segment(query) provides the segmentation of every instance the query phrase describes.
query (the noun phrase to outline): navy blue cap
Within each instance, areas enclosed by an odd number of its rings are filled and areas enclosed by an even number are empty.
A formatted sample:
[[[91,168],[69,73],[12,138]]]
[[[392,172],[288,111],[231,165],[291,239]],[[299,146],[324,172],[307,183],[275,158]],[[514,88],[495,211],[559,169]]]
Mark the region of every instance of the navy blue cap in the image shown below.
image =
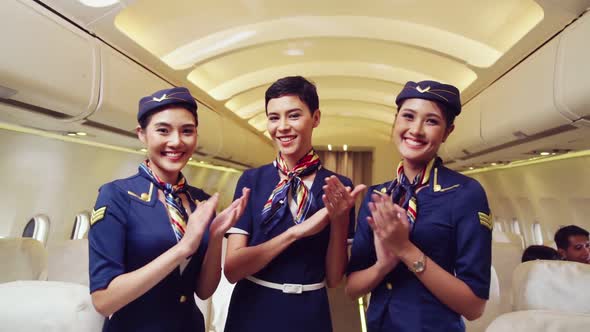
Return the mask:
[[[141,98],[139,102],[139,110],[137,116],[138,121],[146,114],[157,109],[161,109],[168,105],[178,105],[184,107],[196,116],[197,112],[197,103],[186,87],[175,87],[174,88],[166,89],[158,91],[148,96]]]
[[[399,109],[405,100],[414,98],[430,100],[443,104],[450,113],[454,116],[460,115],[461,109],[460,92],[455,86],[434,81],[429,81],[427,80],[418,82],[408,81],[397,97],[396,102]]]

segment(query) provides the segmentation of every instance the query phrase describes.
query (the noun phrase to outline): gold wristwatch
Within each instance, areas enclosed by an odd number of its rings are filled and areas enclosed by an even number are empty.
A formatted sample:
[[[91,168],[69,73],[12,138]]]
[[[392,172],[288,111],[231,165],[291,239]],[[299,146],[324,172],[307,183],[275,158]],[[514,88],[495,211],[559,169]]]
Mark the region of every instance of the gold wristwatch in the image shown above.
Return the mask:
[[[421,259],[415,261],[408,266],[408,269],[412,272],[416,274],[420,273],[424,271],[426,267],[426,256],[423,252]]]

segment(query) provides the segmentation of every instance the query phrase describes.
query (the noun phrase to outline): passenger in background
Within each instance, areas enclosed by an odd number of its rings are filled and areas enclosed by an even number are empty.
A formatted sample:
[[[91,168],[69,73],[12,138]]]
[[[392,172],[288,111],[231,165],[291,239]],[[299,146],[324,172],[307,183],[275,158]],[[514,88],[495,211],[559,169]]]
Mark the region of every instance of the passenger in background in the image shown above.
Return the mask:
[[[559,260],[560,256],[556,250],[550,247],[542,245],[531,245],[524,250],[521,261],[524,262],[535,260]]]
[[[561,228],[555,233],[554,239],[559,253],[564,260],[588,264],[590,263],[590,247],[589,232],[582,228],[575,225],[570,225]]]
[[[236,197],[240,195],[242,188],[251,188],[252,196],[243,215],[233,228],[229,231],[224,273],[229,281],[236,284],[231,298],[225,332],[251,332],[270,331],[293,332],[309,331],[320,332],[332,330],[327,292],[325,286],[334,287],[342,280],[347,261],[347,238],[354,226],[354,200],[364,186],[360,185],[352,190],[352,181],[322,167],[318,156],[312,148],[312,132],[320,123],[319,101],[315,86],[301,76],[282,78],[271,85],[265,93],[267,121],[267,128],[279,151],[278,155],[273,163],[244,172],[237,184]]]
[[[247,203],[249,190],[245,187],[241,194],[229,207],[213,218],[218,199],[218,193],[211,197],[200,189],[190,186],[181,172],[194,151],[197,143],[197,104],[187,89],[180,87],[160,91],[141,99],[139,105],[137,134],[147,149],[147,160],[140,164],[138,173],[128,178],[116,180],[101,186],[91,220],[91,228],[89,232],[89,250],[90,288],[93,303],[98,312],[107,317],[103,331],[205,331],[204,319],[194,300],[195,293],[202,299],[210,297],[218,286],[221,270],[221,245],[224,234],[242,214]]]
[[[371,292],[370,303],[367,314],[367,326],[369,332],[388,331],[465,331],[465,326],[461,315],[472,321],[482,315],[489,294],[491,263],[492,220],[485,192],[477,181],[445,167],[437,154],[440,146],[454,130],[453,120],[461,111],[460,93],[456,87],[432,81],[407,82],[395,101],[398,107],[393,129],[393,140],[402,158],[393,181],[371,187],[361,206],[349,264],[346,292],[352,299]]]

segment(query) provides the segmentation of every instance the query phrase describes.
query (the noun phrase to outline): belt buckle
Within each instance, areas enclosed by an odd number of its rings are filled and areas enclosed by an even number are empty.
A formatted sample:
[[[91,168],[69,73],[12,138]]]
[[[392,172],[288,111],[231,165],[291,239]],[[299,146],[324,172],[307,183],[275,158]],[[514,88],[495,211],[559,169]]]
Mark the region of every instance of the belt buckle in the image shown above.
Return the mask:
[[[303,285],[301,284],[283,284],[282,288],[282,292],[284,293],[291,294],[301,294],[303,291]]]

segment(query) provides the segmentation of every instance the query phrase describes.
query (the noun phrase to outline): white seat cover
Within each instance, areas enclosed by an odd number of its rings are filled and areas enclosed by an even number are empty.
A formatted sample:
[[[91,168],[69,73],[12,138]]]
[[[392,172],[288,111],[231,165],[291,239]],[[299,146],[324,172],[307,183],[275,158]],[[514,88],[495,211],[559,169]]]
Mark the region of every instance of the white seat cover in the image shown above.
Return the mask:
[[[88,287],[77,284],[60,282],[44,281],[17,281],[8,283],[0,284],[0,331],[27,332],[33,331],[46,332],[76,332],[80,331],[89,332],[101,332],[104,321],[104,317],[97,313],[92,305]]]
[[[540,310],[529,310],[507,313],[499,317],[491,323],[486,332],[504,332],[508,331],[521,332],[554,332],[577,331],[587,331],[590,326],[590,315],[584,314],[559,312]]]
[[[513,276],[513,305],[514,311],[521,310],[550,310],[566,312],[590,313],[590,265],[563,261],[547,261],[537,260],[520,264],[515,270]]]

